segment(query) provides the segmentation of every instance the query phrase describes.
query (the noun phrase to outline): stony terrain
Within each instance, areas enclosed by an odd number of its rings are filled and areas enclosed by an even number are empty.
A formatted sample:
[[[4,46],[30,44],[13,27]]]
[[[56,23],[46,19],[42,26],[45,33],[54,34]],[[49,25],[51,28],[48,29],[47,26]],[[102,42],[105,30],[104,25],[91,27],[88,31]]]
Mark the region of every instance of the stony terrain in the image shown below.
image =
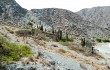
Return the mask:
[[[17,69],[24,70],[55,70],[53,69],[58,70],[56,69],[65,70],[69,69],[72,70],[98,70],[96,69],[101,70],[109,70],[107,64],[106,60],[102,58],[92,57],[94,56],[89,56],[89,57],[84,55],[81,53],[77,53],[77,52],[73,50],[68,50],[70,49],[66,46],[64,46],[60,44],[57,42],[50,41],[50,42],[45,41],[36,39],[32,37],[27,37],[24,39],[23,37],[19,37],[19,36],[15,34],[17,33],[11,33],[10,30],[12,30],[14,32],[18,31],[16,30],[21,30],[20,28],[5,26],[7,25],[4,25],[0,26],[0,34],[4,35],[9,41],[14,42],[20,44],[25,44],[30,46],[35,53],[34,55],[27,58],[23,58],[19,60],[19,61],[6,66],[7,68],[7,70],[19,70]]]
[[[86,47],[86,50],[85,48],[78,45],[76,44],[79,44],[82,38],[85,38],[94,42],[95,42],[95,39],[98,38],[109,39],[110,32],[109,31],[109,14],[108,16],[109,11],[109,7],[100,7],[89,9],[85,9],[75,13],[68,10],[55,8],[37,9],[27,10],[23,8],[18,4],[17,4],[15,0],[0,0],[0,34],[2,34],[8,41],[19,44],[23,44],[29,46],[32,50],[34,53],[32,56],[26,57],[21,58],[19,61],[11,63],[11,64],[5,66],[6,68],[6,70],[110,70],[110,66],[108,62],[109,58],[105,58],[102,54],[106,54],[105,51],[100,51],[103,50],[99,48],[93,49],[97,52],[96,53],[99,53],[99,57],[97,54],[94,55],[89,54],[92,52],[87,52],[85,51],[88,51]],[[73,41],[71,45],[63,45],[59,42],[55,42],[54,39],[57,36],[48,33],[51,32],[52,32],[52,26],[56,31],[59,29],[60,29],[64,32],[63,33],[64,36],[67,32],[69,36],[69,37],[74,38],[74,42]],[[45,32],[39,31],[38,29],[37,34],[33,35],[25,36],[27,35],[19,36],[20,35],[16,33],[16,31],[23,30],[29,30],[32,28],[37,28],[43,24]],[[31,23],[34,25],[32,27],[28,24]],[[86,52],[87,53],[90,55],[86,55],[85,52]],[[78,43],[73,43],[78,41]]]

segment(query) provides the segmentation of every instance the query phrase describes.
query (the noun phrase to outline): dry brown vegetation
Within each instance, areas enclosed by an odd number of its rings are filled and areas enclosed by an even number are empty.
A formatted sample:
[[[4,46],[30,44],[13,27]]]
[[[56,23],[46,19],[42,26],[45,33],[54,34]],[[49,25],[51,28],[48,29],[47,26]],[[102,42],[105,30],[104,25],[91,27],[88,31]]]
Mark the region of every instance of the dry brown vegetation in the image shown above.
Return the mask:
[[[82,47],[79,45],[75,44],[72,42],[61,42],[60,44],[67,46],[68,46],[69,49],[75,51],[79,53],[81,53],[87,56],[92,56],[98,58],[102,58],[100,55],[96,54],[92,54],[92,52],[91,48],[86,47]]]
[[[59,52],[62,53],[66,53],[67,51],[63,49],[59,49]]]
[[[11,33],[12,34],[14,34],[14,32],[11,28],[7,28],[6,26],[7,31]]]

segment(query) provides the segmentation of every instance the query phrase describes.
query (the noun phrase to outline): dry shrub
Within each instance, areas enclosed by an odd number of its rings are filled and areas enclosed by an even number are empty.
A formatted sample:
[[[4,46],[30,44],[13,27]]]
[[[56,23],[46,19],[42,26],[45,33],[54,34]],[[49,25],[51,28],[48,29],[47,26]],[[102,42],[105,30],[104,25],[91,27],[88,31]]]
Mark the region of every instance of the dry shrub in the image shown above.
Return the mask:
[[[31,35],[31,31],[29,30],[18,30],[17,32],[16,30],[16,35],[19,36],[30,36]]]
[[[82,47],[79,45],[75,44],[72,42],[59,42],[63,45],[68,46],[69,49],[75,51],[79,53],[82,53],[87,56],[91,56],[92,54],[91,53],[91,49],[86,47]]]
[[[79,53],[82,53],[87,56],[91,56],[92,54],[91,53],[91,49],[89,49],[85,47],[81,47],[77,45],[75,45],[67,47],[71,50],[73,50]]]
[[[67,51],[63,49],[59,49],[59,52],[64,53],[68,52]]]
[[[6,28],[9,33],[14,34],[14,31],[12,29],[8,28]]]

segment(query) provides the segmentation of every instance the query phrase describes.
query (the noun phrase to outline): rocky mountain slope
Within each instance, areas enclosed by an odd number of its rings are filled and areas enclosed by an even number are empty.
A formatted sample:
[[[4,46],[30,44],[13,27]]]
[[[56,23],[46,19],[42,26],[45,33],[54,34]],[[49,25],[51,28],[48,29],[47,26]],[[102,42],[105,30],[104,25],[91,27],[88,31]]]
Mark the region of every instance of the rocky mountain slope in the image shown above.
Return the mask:
[[[52,8],[42,9],[33,9],[29,11],[28,11],[20,6],[21,5],[17,4],[15,0],[10,0],[12,1],[7,0],[3,1],[5,0],[0,0],[1,1],[0,4],[0,8],[1,18],[0,18],[2,23],[5,23],[10,25],[23,27],[27,27],[27,26],[30,21],[34,23],[36,24],[34,25],[44,25],[44,28],[48,29],[46,30],[51,30],[53,26],[55,30],[58,30],[60,28],[63,32],[65,35],[66,31],[70,36],[75,37],[106,37],[110,34],[108,30],[105,29],[100,27],[92,22],[89,21],[85,19],[81,16],[77,14],[67,10],[63,9]]]
[[[6,69],[7,70],[109,70],[110,68],[110,64],[108,64],[106,59],[101,57],[103,57],[104,56],[100,53],[101,58],[96,54],[97,55],[92,55],[91,53],[91,49],[85,48],[78,45],[73,42],[63,42],[63,44],[67,43],[70,45],[66,46],[60,44],[62,43],[58,42],[54,42],[53,39],[54,36],[57,37],[53,34],[46,36],[46,31],[48,35],[49,34],[49,30],[50,32],[53,26],[55,30],[61,29],[63,32],[63,34],[66,34],[66,32],[71,36],[75,38],[79,38],[78,41],[80,41],[80,38],[84,37],[90,39],[94,37],[98,38],[107,37],[110,35],[109,30],[105,29],[105,28],[98,25],[89,20],[88,20],[81,16],[76,13],[63,9],[54,8],[38,9],[27,10],[23,8],[18,4],[17,4],[15,0],[0,0],[0,35],[3,35],[9,42],[26,45],[31,48],[34,53],[30,56],[29,57],[25,57],[21,56],[22,54],[20,56],[19,60],[8,65],[5,65]],[[35,33],[34,35],[32,30],[31,32],[32,29],[27,29],[25,28],[30,27],[29,25],[29,21],[30,22],[34,24],[33,28],[39,26],[43,25],[46,30],[45,32],[38,29],[37,28]],[[4,67],[5,62],[0,61],[0,68],[3,64]],[[4,45],[0,45],[0,49],[2,49],[2,47],[6,47]],[[20,32],[18,35],[17,32]]]
[[[25,17],[24,16],[27,12],[27,10],[23,8],[18,4],[17,4],[15,0],[0,0],[0,21],[4,23],[5,22],[12,23],[10,24],[16,25],[19,20],[20,22],[21,17]]]
[[[27,23],[30,21],[33,21],[34,23],[44,25],[44,27],[48,29],[48,28],[52,29],[50,28],[54,27],[54,29],[58,30],[59,28],[65,33],[67,32],[68,34],[74,37],[74,36],[77,37],[75,36],[84,37],[82,36],[87,37],[104,37],[105,35],[107,36],[109,35],[109,31],[106,31],[108,30],[102,28],[97,25],[94,25],[96,24],[89,22],[91,21],[85,20],[80,16],[77,14],[70,11],[64,9],[52,8],[49,8],[45,9],[33,9],[27,13],[25,17],[22,21],[23,24],[24,22]]]
[[[99,26],[100,27],[104,28],[108,30],[110,30],[110,14],[109,16],[110,10],[110,6],[105,6],[103,7],[96,7],[85,9],[82,10],[77,12],[77,14],[78,14],[84,18],[84,20],[87,20]]]
[[[73,70],[103,70],[101,69],[105,70],[109,70],[107,62],[105,59],[100,57],[94,56],[89,55],[87,56],[80,52],[76,52],[75,50],[70,50],[68,47],[70,46],[65,46],[60,44],[57,42],[52,42],[54,41],[48,42],[46,41],[41,39],[40,41],[37,37],[37,36],[40,37],[42,36],[42,34],[34,36],[28,36],[24,38],[22,37],[24,36],[18,36],[16,33],[16,31],[23,30],[25,29],[9,26],[3,25],[1,26],[0,27],[0,34],[1,34],[6,37],[7,40],[13,43],[22,44],[24,44],[30,47],[34,53],[32,56],[26,57],[22,57],[19,61],[11,63],[12,64],[5,65],[6,69],[7,70],[70,70],[68,69]],[[4,70],[5,69],[1,69],[0,67],[0,70]],[[73,47],[76,45],[72,45]],[[13,34],[12,32],[13,30]],[[38,31],[37,33],[39,33]]]

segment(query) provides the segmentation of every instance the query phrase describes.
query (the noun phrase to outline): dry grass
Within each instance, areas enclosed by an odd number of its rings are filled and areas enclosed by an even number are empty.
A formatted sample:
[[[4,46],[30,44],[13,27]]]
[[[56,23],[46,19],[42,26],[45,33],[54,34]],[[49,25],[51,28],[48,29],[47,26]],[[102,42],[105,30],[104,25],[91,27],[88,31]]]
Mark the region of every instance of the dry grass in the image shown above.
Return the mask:
[[[14,31],[11,29],[6,27],[7,31],[12,34],[14,34]]]
[[[77,53],[81,53],[87,56],[93,56],[98,58],[102,58],[102,57],[96,54],[92,54],[91,52],[92,52],[91,48],[83,47],[82,47],[79,45],[75,44],[72,42],[60,42],[60,44],[67,46],[68,46],[69,49],[77,52]]]
[[[64,53],[68,52],[67,51],[63,49],[59,49],[59,52]]]
[[[68,47],[70,50],[73,50],[79,53],[82,53],[87,56],[91,56],[92,54],[91,55],[91,50],[86,48],[81,47],[77,45],[72,45]]]

